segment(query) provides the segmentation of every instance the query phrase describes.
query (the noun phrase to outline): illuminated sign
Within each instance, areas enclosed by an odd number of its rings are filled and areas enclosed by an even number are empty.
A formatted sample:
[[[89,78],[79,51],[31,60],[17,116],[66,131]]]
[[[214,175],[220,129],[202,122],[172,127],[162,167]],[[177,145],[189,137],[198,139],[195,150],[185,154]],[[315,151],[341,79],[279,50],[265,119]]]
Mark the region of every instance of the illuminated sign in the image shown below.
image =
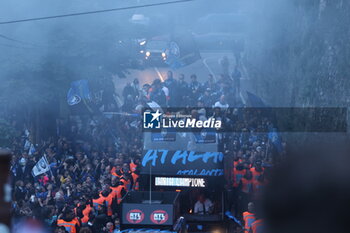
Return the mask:
[[[122,203],[122,224],[131,225],[165,225],[169,226],[174,224],[174,217],[173,212],[174,214],[173,204],[155,204],[149,205],[151,204],[135,203]],[[174,196],[174,194],[169,194]],[[161,195],[158,196],[161,197]]]
[[[153,223],[157,224],[161,224],[165,223],[168,219],[168,213],[166,211],[162,210],[156,210],[152,212],[150,218]]]
[[[206,183],[205,179],[201,178],[193,178],[173,177],[155,177],[155,186],[161,186],[180,187],[206,187]]]
[[[141,210],[137,209],[133,209],[133,210],[128,211],[126,218],[128,221],[128,222],[136,224],[142,222],[144,218],[144,214]]]

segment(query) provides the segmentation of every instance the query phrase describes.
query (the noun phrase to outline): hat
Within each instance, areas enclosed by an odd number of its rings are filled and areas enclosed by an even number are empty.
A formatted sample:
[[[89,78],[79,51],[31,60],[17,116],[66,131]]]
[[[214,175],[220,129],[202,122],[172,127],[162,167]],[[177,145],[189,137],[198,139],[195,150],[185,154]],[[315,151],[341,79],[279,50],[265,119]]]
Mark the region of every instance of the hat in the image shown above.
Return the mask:
[[[25,165],[26,163],[26,159],[22,157],[19,162],[20,165]]]

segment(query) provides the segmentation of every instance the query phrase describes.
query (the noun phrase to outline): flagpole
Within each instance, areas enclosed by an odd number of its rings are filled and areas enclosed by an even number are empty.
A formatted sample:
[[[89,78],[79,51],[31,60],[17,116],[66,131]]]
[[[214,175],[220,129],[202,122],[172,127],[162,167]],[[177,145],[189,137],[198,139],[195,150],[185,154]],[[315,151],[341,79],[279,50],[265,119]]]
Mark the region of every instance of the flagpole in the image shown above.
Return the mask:
[[[53,182],[54,181],[53,177],[54,179],[54,176],[51,169],[50,164],[49,165],[48,161],[46,157],[46,154],[44,154],[44,157],[49,167],[50,172],[52,177]]]
[[[150,164],[150,186],[149,193],[150,199],[149,204],[151,204],[152,198],[152,171],[151,167],[152,169],[152,164]]]
[[[270,147],[270,141],[269,137],[267,143],[266,147],[265,160],[267,159],[269,147]]]

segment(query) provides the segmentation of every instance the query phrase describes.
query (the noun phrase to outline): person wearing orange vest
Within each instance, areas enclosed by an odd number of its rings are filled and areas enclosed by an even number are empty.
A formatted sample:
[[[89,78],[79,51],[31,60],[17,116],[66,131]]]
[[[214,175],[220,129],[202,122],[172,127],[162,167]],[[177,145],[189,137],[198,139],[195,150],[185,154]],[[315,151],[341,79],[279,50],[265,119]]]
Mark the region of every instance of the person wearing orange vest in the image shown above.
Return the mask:
[[[116,165],[116,166],[112,168],[110,172],[112,176],[113,175],[115,177],[121,178],[123,174],[121,171],[121,167],[120,165]]]
[[[252,223],[251,226],[249,233],[264,233],[264,223],[263,219],[258,219]]]
[[[121,204],[122,200],[126,193],[126,188],[123,183],[116,178],[112,178],[112,180],[110,188],[112,190],[114,197],[114,199],[117,201],[113,202],[116,204],[113,207],[114,212],[118,214],[120,217],[122,209],[121,208]]]
[[[253,188],[254,198],[257,199],[260,197],[261,197],[264,187],[266,184],[265,177],[266,176],[262,175],[258,177],[258,179],[253,181]]]
[[[241,180],[246,173],[246,169],[244,169],[244,167],[242,163],[241,163],[237,165],[238,166],[233,169],[233,186],[234,188],[238,188],[239,185]]]
[[[75,214],[80,217],[82,224],[87,224],[89,220],[90,216],[91,211],[92,213],[93,207],[92,209],[91,204],[87,204],[87,202],[86,200],[82,198],[77,205],[77,207],[73,210],[75,210]]]
[[[130,173],[124,173],[122,177],[120,178],[120,182],[122,182],[124,186],[126,191],[129,191],[132,187],[132,174]]]
[[[77,233],[79,229],[79,224],[80,226],[79,220],[76,219],[73,211],[66,211],[63,213],[63,217],[58,219],[57,222],[57,226],[60,227],[64,227],[68,233]]]
[[[95,192],[95,195],[94,193],[92,201],[93,205],[93,207],[97,212],[98,206],[100,206],[105,204],[105,199],[99,192]]]
[[[246,170],[250,170],[252,167],[252,163],[248,160],[249,161],[244,161],[243,163],[244,167]]]
[[[109,190],[104,190],[101,194],[101,195],[104,199],[104,201],[106,205],[107,209],[107,216],[111,216],[113,215],[113,211],[112,209],[114,198],[114,194],[111,189],[107,189]]]
[[[124,163],[121,170],[122,176],[120,181],[122,181],[126,187],[126,189],[127,191],[131,189],[132,188],[131,184],[132,180],[130,168],[128,163]]]
[[[235,169],[239,164],[243,162],[243,160],[241,158],[237,157],[234,159],[233,165]]]
[[[126,189],[123,183],[119,181],[115,180],[117,179],[112,179],[112,183],[110,187],[114,196],[115,199],[116,197],[117,203],[118,204],[120,204],[124,195],[125,195],[126,191],[125,191]]]
[[[130,182],[129,178],[124,175],[120,178],[120,181],[122,185],[123,186],[124,186],[127,191],[128,189],[128,184],[129,186],[131,182]]]
[[[253,184],[252,173],[250,171],[246,171],[246,173],[243,177],[240,182],[240,188],[242,192],[248,195],[250,195],[252,193],[253,189]]]
[[[233,206],[232,207],[236,213],[241,213],[241,211],[239,211],[240,206],[240,202],[238,201],[239,195],[239,187],[241,179],[242,179],[246,172],[246,170],[244,167],[243,163],[239,163],[236,167],[233,168],[233,174],[232,178],[233,182],[232,181],[233,191],[232,200],[231,202]],[[241,209],[242,211],[242,208]]]
[[[137,158],[135,161],[132,159],[129,165],[130,169],[130,170],[132,173],[136,171],[137,168],[139,163],[137,162],[139,162]]]
[[[253,189],[252,188],[253,181],[251,172],[248,170],[247,170],[245,175],[244,176],[241,180],[239,186],[239,192],[240,200],[238,204],[239,206],[239,210],[237,211],[242,212],[244,208],[245,209],[248,203],[251,199]]]
[[[81,225],[80,219],[77,217],[76,216],[73,220],[74,224],[75,222],[77,226],[80,227]]]
[[[93,208],[92,208],[90,204],[87,204],[89,205],[85,205],[87,206],[82,210],[83,218],[81,219],[82,223],[86,224],[86,222],[87,224],[90,218],[90,213],[91,213]]]
[[[244,227],[244,231],[245,233],[249,233],[252,223],[256,220],[254,212],[254,203],[250,202],[248,204],[248,210],[244,212],[243,213]]]
[[[263,176],[264,168],[263,169],[262,164],[260,160],[259,160],[255,162],[255,166],[250,169],[250,172],[251,170],[253,176],[253,180],[258,180],[258,179],[262,174]]]
[[[133,181],[133,185],[132,189],[136,191],[140,190],[139,189],[139,173],[140,173],[138,169],[137,169],[131,174],[132,176]]]

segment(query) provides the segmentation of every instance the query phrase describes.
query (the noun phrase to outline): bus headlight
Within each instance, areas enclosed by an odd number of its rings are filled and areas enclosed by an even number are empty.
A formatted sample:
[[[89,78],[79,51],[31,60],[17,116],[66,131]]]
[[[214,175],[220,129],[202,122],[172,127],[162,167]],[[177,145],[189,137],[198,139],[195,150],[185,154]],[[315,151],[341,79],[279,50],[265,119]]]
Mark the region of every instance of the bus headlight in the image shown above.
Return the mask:
[[[151,54],[148,50],[145,54],[148,58]]]

